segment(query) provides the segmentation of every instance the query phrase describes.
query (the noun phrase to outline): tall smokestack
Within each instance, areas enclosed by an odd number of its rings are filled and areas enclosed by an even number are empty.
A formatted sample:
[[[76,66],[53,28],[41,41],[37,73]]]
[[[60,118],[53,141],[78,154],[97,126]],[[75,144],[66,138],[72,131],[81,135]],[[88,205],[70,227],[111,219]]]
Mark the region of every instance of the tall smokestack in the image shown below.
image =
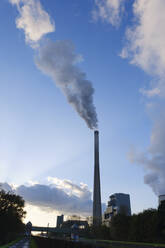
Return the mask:
[[[102,220],[101,207],[101,200],[100,183],[100,178],[99,161],[99,131],[95,131],[94,134],[94,184],[93,201],[93,224],[94,226],[98,226],[101,225]]]

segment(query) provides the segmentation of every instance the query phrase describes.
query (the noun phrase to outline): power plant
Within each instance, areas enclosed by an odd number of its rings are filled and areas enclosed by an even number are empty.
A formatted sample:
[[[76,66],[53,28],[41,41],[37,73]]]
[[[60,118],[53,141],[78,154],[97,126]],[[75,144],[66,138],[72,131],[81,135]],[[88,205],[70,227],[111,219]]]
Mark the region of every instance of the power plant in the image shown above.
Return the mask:
[[[100,177],[99,160],[99,131],[94,131],[94,181],[93,198],[93,224],[94,226],[98,226],[101,225],[102,221],[102,217],[101,202],[101,196],[100,181]]]
[[[129,194],[120,193],[116,193],[112,195],[110,195],[106,210],[104,213],[103,223],[108,227],[110,226],[111,221],[114,216],[120,213],[123,213],[124,215],[131,216],[131,209],[130,198]]]

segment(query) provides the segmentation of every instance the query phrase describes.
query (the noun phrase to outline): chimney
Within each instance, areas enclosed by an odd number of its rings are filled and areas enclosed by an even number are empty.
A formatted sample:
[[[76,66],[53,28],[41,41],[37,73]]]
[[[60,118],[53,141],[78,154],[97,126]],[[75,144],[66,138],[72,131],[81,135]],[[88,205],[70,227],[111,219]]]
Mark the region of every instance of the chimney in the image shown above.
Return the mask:
[[[93,199],[93,224],[94,226],[98,226],[101,225],[102,219],[101,202],[100,182],[100,178],[99,161],[99,131],[94,131],[94,182]]]

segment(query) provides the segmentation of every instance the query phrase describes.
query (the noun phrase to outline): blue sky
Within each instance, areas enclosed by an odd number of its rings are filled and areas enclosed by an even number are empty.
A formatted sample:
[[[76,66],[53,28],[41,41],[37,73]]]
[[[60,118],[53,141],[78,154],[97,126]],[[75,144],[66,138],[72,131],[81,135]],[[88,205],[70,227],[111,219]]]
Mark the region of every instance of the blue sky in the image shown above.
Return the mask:
[[[1,83],[0,88],[0,120],[1,124],[0,133],[0,181],[19,186],[24,184],[27,188],[37,184],[49,186],[48,177],[55,178],[50,181],[56,187],[65,191],[71,189],[65,180],[72,182],[72,190],[69,195],[76,194],[76,184],[80,187],[80,191],[85,189],[80,183],[86,184],[85,191],[89,193],[84,199],[90,201],[91,193],[93,186],[93,132],[67,101],[64,95],[55,84],[59,79],[54,76],[55,83],[50,76],[45,74],[36,66],[35,59],[38,55],[38,51],[44,47],[49,39],[57,45],[57,41],[68,40],[74,44],[76,54],[81,54],[81,61],[77,65],[86,75],[87,79],[91,81],[95,90],[93,99],[99,121],[100,139],[100,156],[102,201],[106,203],[110,194],[122,192],[129,193],[131,198],[132,212],[138,212],[151,207],[157,207],[158,201],[157,195],[162,192],[164,185],[164,130],[163,126],[164,86],[163,76],[165,71],[165,67],[163,42],[165,38],[162,33],[161,10],[165,6],[162,0],[146,2],[146,0],[127,1],[99,0],[73,1],[61,0],[54,1],[46,0],[1,0],[0,5],[0,45],[1,49],[0,72]],[[38,27],[44,27],[35,39],[33,28],[30,21],[31,16],[23,12],[23,7],[33,8],[37,2],[48,18],[38,19]],[[52,215],[63,210],[61,206],[53,209],[43,196],[42,201],[43,206],[52,209]],[[28,199],[28,203],[36,208],[40,204]],[[26,25],[21,30],[18,26],[18,18]],[[34,213],[27,216],[37,224]],[[30,38],[25,40],[28,22]],[[48,218],[43,216],[43,222],[38,224],[45,224]],[[151,13],[153,20],[149,22],[147,18]],[[156,24],[160,25],[160,31],[155,30]],[[151,35],[157,31],[157,40]],[[80,208],[79,214],[83,213],[83,204]],[[36,21],[39,16],[40,12],[36,12]],[[46,217],[45,210],[40,213]],[[76,196],[81,199],[81,192]],[[161,157],[158,162],[157,156]],[[48,25],[44,26],[44,22]],[[67,214],[67,210],[63,211]]]

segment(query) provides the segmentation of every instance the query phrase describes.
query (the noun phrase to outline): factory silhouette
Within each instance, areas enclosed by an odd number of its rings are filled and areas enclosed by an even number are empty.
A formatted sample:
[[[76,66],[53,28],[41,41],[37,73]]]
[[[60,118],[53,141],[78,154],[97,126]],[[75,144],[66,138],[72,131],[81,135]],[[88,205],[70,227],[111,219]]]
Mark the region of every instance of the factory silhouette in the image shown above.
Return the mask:
[[[57,223],[56,228],[63,230],[67,227],[72,228],[75,224],[81,229],[79,230],[84,229],[91,225],[93,225],[93,227],[98,227],[102,225],[105,225],[106,227],[110,227],[113,217],[119,214],[123,214],[128,217],[131,216],[131,207],[130,196],[129,194],[121,193],[115,193],[109,196],[109,200],[107,204],[106,210],[102,214],[101,193],[100,173],[99,156],[99,131],[97,130],[95,131],[94,132],[94,174],[93,195],[93,215],[86,218],[86,219],[79,216],[73,215],[74,216],[69,216],[67,220],[64,221],[64,215],[58,216],[57,217]],[[159,198],[159,206],[164,200],[165,202],[165,195],[160,195]]]
[[[99,131],[95,129],[94,134],[94,173],[93,196],[93,212],[92,210],[93,215],[86,218],[84,217],[76,216],[78,215],[67,216],[67,220],[64,221],[64,215],[62,214],[61,216],[57,216],[57,219],[56,228],[42,227],[32,227],[33,232],[34,231],[41,231],[43,232],[48,230],[51,232],[62,232],[66,233],[71,232],[67,229],[70,228],[75,224],[81,229],[86,229],[88,226],[93,225],[94,227],[98,227],[102,225],[110,226],[110,224],[112,217],[120,213],[121,212],[129,216],[131,215],[131,210],[130,197],[128,194],[120,193],[116,193],[110,196],[110,199],[107,204],[107,207],[104,213],[102,215],[101,193],[100,173],[99,156]]]
[[[79,230],[78,232],[83,234],[83,233],[89,226],[98,227],[103,225],[110,228],[113,217],[119,214],[123,214],[128,217],[131,216],[131,208],[130,195],[123,193],[115,193],[109,196],[109,200],[107,204],[106,210],[102,214],[101,193],[100,173],[99,156],[99,131],[95,129],[94,134],[94,173],[93,196],[93,215],[86,218],[75,215],[67,216],[67,220],[64,220],[64,215],[58,216],[57,217],[56,227],[37,227],[33,226],[31,231],[39,231],[49,233],[54,233],[58,235],[62,234],[66,235],[70,234],[75,233]],[[165,195],[159,195],[159,206],[165,199]]]
[[[93,196],[93,213],[92,217],[88,217],[86,221],[84,219],[74,215],[69,217],[67,221],[64,221],[64,215],[62,214],[61,216],[57,216],[57,223],[56,227],[58,228],[68,226],[72,227],[71,226],[75,223],[81,228],[85,228],[89,225],[93,225],[93,226],[97,227],[103,224],[107,226],[110,226],[111,218],[121,212],[129,216],[131,215],[131,210],[130,197],[128,194],[120,193],[116,193],[110,196],[110,200],[108,202],[106,210],[102,216],[102,212],[101,195],[100,174],[99,155],[99,131],[95,129],[94,134],[94,175]]]

